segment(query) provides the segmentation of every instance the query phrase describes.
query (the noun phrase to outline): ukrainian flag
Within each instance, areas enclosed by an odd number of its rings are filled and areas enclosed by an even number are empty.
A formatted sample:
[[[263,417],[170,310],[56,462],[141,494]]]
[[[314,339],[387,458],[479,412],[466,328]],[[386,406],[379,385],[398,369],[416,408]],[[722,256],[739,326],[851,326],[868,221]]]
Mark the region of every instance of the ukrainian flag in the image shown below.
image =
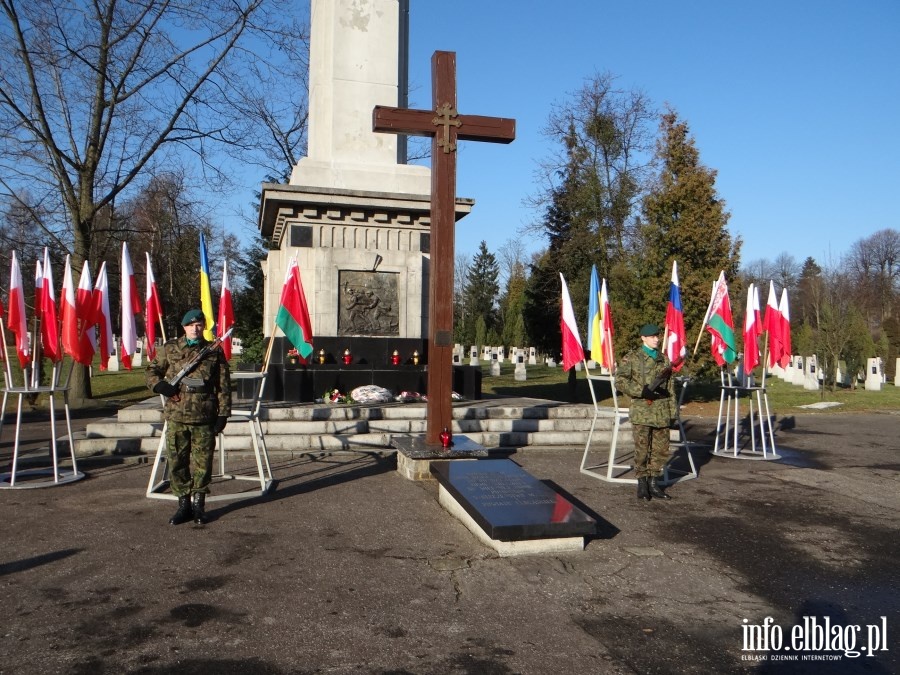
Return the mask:
[[[212,303],[208,257],[206,244],[204,235],[201,231],[200,236],[200,287],[201,309],[205,319],[205,328],[203,334],[204,338],[208,341],[213,341],[214,337],[215,321]]]

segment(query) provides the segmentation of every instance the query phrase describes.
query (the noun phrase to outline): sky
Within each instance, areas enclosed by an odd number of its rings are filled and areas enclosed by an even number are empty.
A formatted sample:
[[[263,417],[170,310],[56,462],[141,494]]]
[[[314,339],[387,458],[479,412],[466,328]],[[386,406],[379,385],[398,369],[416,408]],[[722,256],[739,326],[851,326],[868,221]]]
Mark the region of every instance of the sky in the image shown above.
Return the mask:
[[[456,51],[459,113],[516,118],[518,138],[510,145],[461,141],[458,160],[457,195],[477,200],[473,212],[457,224],[456,252],[473,255],[483,239],[492,253],[512,240],[528,252],[545,248],[547,239],[521,231],[542,215],[523,202],[538,192],[536,169],[554,148],[542,133],[553,105],[565,104],[593,74],[611,72],[622,89],[641,89],[660,110],[669,104],[688,125],[704,165],[717,171],[716,190],[730,214],[728,230],[743,239],[742,265],[788,253],[800,264],[810,256],[823,265],[836,264],[851,245],[881,229],[900,229],[900,208],[895,197],[900,187],[900,7],[898,0],[760,0],[740,3],[727,0],[668,1],[648,0],[456,0],[452,3],[410,0],[410,107],[431,107],[430,61],[434,50]]]

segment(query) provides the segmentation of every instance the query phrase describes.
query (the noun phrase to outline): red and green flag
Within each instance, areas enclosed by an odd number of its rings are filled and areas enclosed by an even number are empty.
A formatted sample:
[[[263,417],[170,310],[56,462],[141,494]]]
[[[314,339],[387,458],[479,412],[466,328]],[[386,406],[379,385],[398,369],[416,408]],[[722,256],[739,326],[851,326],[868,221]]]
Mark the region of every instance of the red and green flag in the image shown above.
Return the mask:
[[[299,355],[306,360],[313,352],[311,323],[300,275],[300,271],[295,258],[291,258],[282,290],[279,307],[276,314],[275,323],[298,351]]]
[[[711,334],[712,348],[712,355],[717,365],[722,366],[735,360],[736,356],[736,343],[731,309],[726,280],[722,271],[714,285],[710,304],[707,313],[707,323],[706,330]]]

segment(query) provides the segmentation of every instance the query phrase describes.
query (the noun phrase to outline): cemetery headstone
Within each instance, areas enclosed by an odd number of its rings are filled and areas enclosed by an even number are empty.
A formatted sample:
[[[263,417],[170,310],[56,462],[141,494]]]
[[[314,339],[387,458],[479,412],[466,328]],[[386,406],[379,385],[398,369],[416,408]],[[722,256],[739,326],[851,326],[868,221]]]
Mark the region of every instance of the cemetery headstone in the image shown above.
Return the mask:
[[[881,370],[881,358],[868,358],[866,366],[865,391],[880,391],[882,387],[883,377]]]
[[[515,360],[514,379],[517,381],[523,381],[527,380],[527,370],[525,364],[525,353],[523,349],[517,349],[514,356]]]

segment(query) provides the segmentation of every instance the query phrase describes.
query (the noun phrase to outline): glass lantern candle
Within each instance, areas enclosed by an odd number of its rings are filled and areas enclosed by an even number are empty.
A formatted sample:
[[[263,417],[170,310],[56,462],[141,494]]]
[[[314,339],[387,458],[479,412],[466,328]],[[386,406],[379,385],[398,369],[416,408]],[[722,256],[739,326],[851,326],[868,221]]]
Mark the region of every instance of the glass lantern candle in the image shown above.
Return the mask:
[[[318,363],[320,364],[324,364],[326,360],[326,356],[324,348],[323,348],[319,350],[318,355]]]
[[[415,349],[412,356],[412,361],[414,365],[418,365],[419,361],[419,352]]]
[[[352,355],[350,349],[346,348],[343,353],[342,360],[345,365],[348,365],[352,363]]]
[[[396,366],[400,364],[400,356],[398,350],[395,349],[392,354],[391,357],[391,363]]]

